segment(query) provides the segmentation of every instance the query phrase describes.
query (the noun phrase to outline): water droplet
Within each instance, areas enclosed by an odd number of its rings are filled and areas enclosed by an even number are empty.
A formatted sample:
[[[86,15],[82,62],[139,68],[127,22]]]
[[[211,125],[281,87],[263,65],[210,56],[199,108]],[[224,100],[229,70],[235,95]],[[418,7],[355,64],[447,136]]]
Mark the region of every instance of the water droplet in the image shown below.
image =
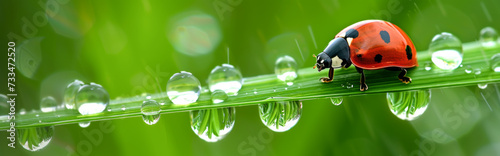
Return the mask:
[[[67,109],[75,109],[76,106],[75,101],[75,97],[79,88],[83,86],[85,84],[81,81],[79,80],[75,80],[67,86],[65,90],[64,97],[64,104]]]
[[[153,97],[149,96],[146,96],[146,99],[151,99]]]
[[[191,74],[191,73],[183,71],[179,72],[181,73],[177,73],[172,76],[169,80],[167,84],[167,94],[169,98],[173,103],[177,105],[181,105],[188,104],[196,102],[199,97],[201,89],[201,85],[198,79]]]
[[[111,108],[108,108],[107,111],[110,112],[111,112]]]
[[[211,96],[213,103],[220,103],[225,101],[228,97],[228,96],[225,91],[220,90],[216,89],[218,90],[213,91],[211,95]]]
[[[40,107],[42,112],[52,112],[56,110],[58,104],[57,103],[55,99],[51,96],[46,96],[48,97],[43,98],[40,103]]]
[[[210,109],[202,110],[190,111],[191,125],[192,130],[202,139],[208,142],[215,142],[224,138],[224,136],[230,132],[234,126],[235,118],[235,107],[228,107],[226,108]]]
[[[100,85],[93,83],[89,84],[91,85],[85,85],[81,87],[80,88],[77,93],[75,98],[75,102],[79,112],[83,115],[87,115],[99,113],[103,112],[109,103],[109,95],[107,91]]]
[[[343,101],[343,98],[341,97],[338,97],[334,98],[330,98],[330,99],[332,103],[333,104],[337,106],[341,105]]]
[[[465,72],[468,74],[472,73],[472,69],[473,70],[471,66],[469,65],[467,65],[465,69]]]
[[[42,123],[41,119],[40,121],[39,119],[39,123]]]
[[[164,100],[160,100],[159,104],[161,105],[165,105],[166,103],[166,101]]]
[[[473,70],[474,74],[476,75],[480,75],[482,72],[480,68],[477,68]]]
[[[44,148],[45,147],[49,144],[54,134],[54,126],[50,126],[46,127],[34,127],[22,129],[18,129],[17,132],[17,137],[19,142],[22,146],[24,148],[30,151],[37,151]]]
[[[498,34],[496,30],[490,27],[484,27],[480,32],[480,41],[483,48],[494,48],[498,46]]]
[[[90,121],[86,121],[82,122],[79,122],[79,126],[82,128],[84,128],[88,127],[91,123]]]
[[[222,66],[216,66],[211,72],[208,78],[208,84],[211,92],[213,92],[216,90],[221,90],[225,92],[230,96],[238,95],[237,94],[238,92],[241,88],[243,83],[243,79],[242,75],[240,71],[229,64],[222,64]]]
[[[257,91],[257,89],[253,89],[253,93],[255,94],[259,93]]]
[[[491,69],[496,72],[500,72],[500,53],[493,55],[491,59],[490,58]]]
[[[259,114],[262,121],[267,127],[276,132],[283,132],[287,131],[296,125],[296,124],[300,118],[302,109],[302,103],[299,101],[281,101],[277,102],[273,102],[265,104],[259,104]]]
[[[280,57],[276,60],[275,65],[275,73],[278,79],[286,83],[288,84],[286,85],[293,85],[293,82],[291,82],[297,78],[297,62],[291,57],[287,55],[284,56]]]
[[[152,100],[146,100],[148,101],[144,101],[141,107],[142,117],[144,122],[149,125],[152,125],[158,122],[160,118],[160,110],[161,112],[160,106],[156,101]]]
[[[432,68],[432,67],[430,62],[426,62],[424,68],[426,71],[430,71]]]
[[[286,88],[285,86],[285,90],[288,90],[287,86]]]
[[[122,104],[121,110],[124,111],[126,110],[126,107],[123,105]]]
[[[486,89],[488,86],[489,85],[485,83],[483,84],[478,84],[478,87],[481,89]]]
[[[39,114],[34,115],[37,117],[39,117]]]
[[[21,114],[19,115],[25,115],[26,113],[26,109],[22,108],[21,108],[19,113]]]
[[[442,33],[434,36],[429,46],[429,51],[431,52],[432,56],[432,62],[438,67],[445,70],[452,70],[457,68],[462,63],[463,57],[462,42],[456,37],[450,33],[444,32]]]
[[[391,92],[389,94],[388,92],[386,97],[388,101],[388,105],[392,113],[398,117],[403,120],[413,120],[423,114],[427,108],[430,101],[431,95],[430,90],[420,90],[418,91]]]

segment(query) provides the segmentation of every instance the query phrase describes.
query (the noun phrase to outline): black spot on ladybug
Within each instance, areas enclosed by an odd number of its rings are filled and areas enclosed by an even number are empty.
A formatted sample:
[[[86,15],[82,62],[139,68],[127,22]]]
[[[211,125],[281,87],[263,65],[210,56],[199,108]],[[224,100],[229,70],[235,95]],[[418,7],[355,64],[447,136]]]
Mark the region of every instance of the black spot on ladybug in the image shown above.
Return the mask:
[[[361,54],[357,54],[357,58],[358,56],[359,58],[363,56]]]
[[[374,62],[381,63],[382,59],[382,55],[378,54],[377,54],[374,59],[376,61]]]
[[[385,43],[390,43],[390,37],[387,31],[380,31],[380,35],[382,39],[383,39]]]
[[[412,59],[412,51],[409,45],[406,46],[406,51],[407,59],[410,60]]]
[[[357,37],[358,37],[359,33],[358,31],[354,29],[351,29],[346,32],[346,36],[344,37],[349,38],[353,38],[353,39]]]

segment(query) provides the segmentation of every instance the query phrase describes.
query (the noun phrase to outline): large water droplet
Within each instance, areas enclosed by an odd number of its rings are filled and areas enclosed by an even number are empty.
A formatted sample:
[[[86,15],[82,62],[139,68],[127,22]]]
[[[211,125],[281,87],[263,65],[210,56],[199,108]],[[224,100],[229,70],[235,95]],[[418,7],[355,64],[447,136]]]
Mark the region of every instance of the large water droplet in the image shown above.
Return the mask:
[[[146,100],[148,101],[144,101],[141,107],[142,117],[144,122],[149,125],[152,125],[158,122],[160,118],[160,110],[161,112],[160,105],[154,100]]]
[[[240,71],[229,64],[224,64],[221,66],[216,66],[211,72],[208,78],[208,84],[211,92],[213,92],[216,90],[220,90],[224,91],[230,96],[237,95],[238,92],[241,88],[243,83],[243,79],[242,75]]]
[[[83,128],[89,127],[88,126],[92,123],[89,121],[85,121],[83,122],[79,122],[79,126]]]
[[[52,112],[56,110],[58,104],[57,104],[56,100],[52,96],[48,96],[48,97],[43,98],[40,103],[40,107],[42,112]]]
[[[81,87],[85,84],[83,82],[79,80],[75,80],[66,87],[64,95],[64,104],[67,109],[75,109],[76,105],[75,102],[75,98],[76,94],[80,87]]]
[[[181,73],[177,73],[172,76],[169,80],[167,84],[167,94],[169,98],[174,104],[179,105],[188,104],[196,102],[201,92],[201,85],[198,79],[191,74],[191,73],[183,71],[179,72]]]
[[[234,125],[235,119],[235,107],[228,107],[226,108],[210,109],[202,110],[190,111],[191,125],[192,130],[202,139],[208,142],[215,142],[224,138],[225,135],[229,133],[232,129]]]
[[[491,59],[490,58],[491,69],[496,72],[500,72],[500,53],[493,55]]]
[[[450,33],[444,32],[443,33],[435,35],[432,40],[429,46],[429,51],[431,52],[432,56],[432,60],[435,65],[440,68],[446,70],[452,70],[457,68],[462,63],[463,57],[462,42],[456,37]]]
[[[287,131],[296,125],[296,124],[300,118],[302,109],[302,103],[299,101],[278,101],[280,102],[275,102],[264,104],[259,104],[259,114],[262,121],[267,127],[276,132],[283,132]]]
[[[392,113],[398,117],[403,120],[413,120],[423,114],[427,108],[430,101],[431,95],[430,90],[421,90],[417,91],[392,92],[387,94],[388,105]]]
[[[484,27],[480,32],[480,41],[483,48],[494,48],[498,46],[498,34],[496,30],[490,27]]]
[[[80,88],[77,93],[75,98],[75,102],[78,110],[82,115],[88,115],[93,114],[100,113],[105,110],[109,102],[109,95],[107,91],[100,85],[98,84],[92,83],[89,85],[85,85],[81,87]]]
[[[333,104],[337,106],[341,105],[343,101],[343,98],[341,97],[338,97],[334,98],[330,98],[330,99],[332,103]]]
[[[211,96],[213,103],[220,103],[225,101],[228,97],[228,95],[226,94],[227,93],[221,90],[216,90],[212,92]]]
[[[291,57],[287,55],[280,57],[276,60],[275,65],[275,73],[278,79],[286,83],[288,84],[286,85],[293,85],[293,79],[294,81],[297,77],[297,64],[295,60]]]
[[[50,126],[46,127],[34,127],[22,129],[18,129],[17,132],[17,137],[19,142],[22,146],[24,148],[30,151],[37,151],[44,148],[45,147],[49,144],[54,134],[54,126]]]

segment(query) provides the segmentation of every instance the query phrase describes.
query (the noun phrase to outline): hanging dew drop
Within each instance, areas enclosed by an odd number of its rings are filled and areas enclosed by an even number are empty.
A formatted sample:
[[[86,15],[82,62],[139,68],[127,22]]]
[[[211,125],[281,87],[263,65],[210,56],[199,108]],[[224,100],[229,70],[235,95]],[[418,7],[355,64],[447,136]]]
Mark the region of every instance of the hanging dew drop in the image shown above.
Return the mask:
[[[56,111],[57,107],[58,103],[57,105],[56,99],[51,96],[50,96],[43,98],[40,103],[40,107],[42,112],[51,112]]]
[[[24,149],[31,151],[37,151],[44,148],[45,147],[49,144],[54,134],[54,126],[49,126],[47,127],[34,127],[22,129],[17,129],[17,139]]]
[[[297,77],[297,62],[290,56],[287,55],[280,57],[276,60],[275,65],[275,73],[278,79],[284,82],[288,85],[293,85],[293,79],[294,81]]]
[[[80,87],[81,87],[85,84],[81,81],[79,80],[75,80],[67,86],[64,93],[64,104],[67,109],[75,109],[76,105],[75,102],[75,98],[76,94]]]
[[[210,109],[202,110],[190,111],[191,127],[195,134],[199,136],[202,139],[208,142],[216,142],[222,139],[231,131],[234,126],[235,120],[235,107],[228,107],[224,108]]]
[[[107,91],[100,85],[98,84],[92,83],[89,85],[85,85],[81,87],[80,88],[77,93],[75,98],[75,102],[78,110],[82,115],[89,115],[103,112],[109,103],[109,95]]]
[[[267,127],[273,131],[278,132],[284,132],[289,130],[296,125],[300,118],[302,110],[302,103],[299,101],[281,101],[277,102],[273,102],[265,104],[259,104],[259,113],[261,120]]]
[[[488,86],[489,85],[485,83],[483,84],[478,84],[478,88],[482,89],[486,89]]]
[[[496,30],[491,27],[484,27],[480,32],[480,40],[482,47],[486,49],[498,47],[498,34]]]
[[[169,80],[167,84],[167,94],[169,98],[174,104],[179,105],[184,105],[196,102],[200,95],[201,91],[201,85],[198,79],[191,74],[191,73],[183,71],[179,72],[181,73],[177,73],[172,76]]]
[[[500,53],[493,55],[491,59],[490,58],[491,69],[495,72],[500,72]]]
[[[214,91],[213,91],[211,95],[212,101],[214,103],[219,103],[223,102],[228,99],[228,95],[226,94],[227,93],[221,90],[216,90]]]
[[[431,94],[430,90],[421,90],[417,91],[413,91],[395,92],[387,93],[387,97],[388,105],[392,113],[402,120],[408,120],[410,121],[415,119],[424,113],[427,108],[431,98]]]
[[[432,56],[432,62],[438,67],[445,70],[453,70],[460,66],[462,62],[463,58],[462,42],[456,37],[450,33],[444,32],[435,36],[434,36],[429,46],[429,51],[431,52]]]
[[[82,128],[86,128],[92,123],[89,121],[85,121],[83,122],[79,122],[79,126]]]
[[[141,107],[142,117],[144,122],[149,125],[152,125],[158,122],[160,118],[160,110],[161,112],[160,106],[156,101],[152,100],[146,100],[148,101],[144,101]]]
[[[216,90],[220,90],[225,91],[227,95],[232,96],[237,95],[238,92],[241,88],[243,84],[243,77],[240,71],[233,66],[229,64],[222,64],[222,66],[216,66],[211,72],[208,78],[208,84],[211,92],[214,92]]]
[[[338,97],[336,98],[330,98],[330,99],[333,105],[334,104],[336,106],[338,106],[342,104],[343,100],[343,98],[342,97]]]

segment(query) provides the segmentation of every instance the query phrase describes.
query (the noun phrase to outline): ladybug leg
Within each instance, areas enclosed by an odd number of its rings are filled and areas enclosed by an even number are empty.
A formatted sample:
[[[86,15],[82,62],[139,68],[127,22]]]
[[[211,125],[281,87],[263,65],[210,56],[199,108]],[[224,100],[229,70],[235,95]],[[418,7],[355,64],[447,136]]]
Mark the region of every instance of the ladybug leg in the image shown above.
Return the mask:
[[[320,78],[320,81],[324,83],[328,83],[332,81],[333,81],[334,73],[334,68],[330,68],[329,72],[329,76],[328,74],[329,77],[326,77]]]
[[[407,70],[403,68],[401,68],[401,72],[398,76],[399,80],[406,84],[411,83],[412,79],[411,78],[406,76],[407,72]]]
[[[365,76],[364,72],[362,68],[356,67],[356,70],[361,74],[360,83],[360,91],[364,91],[368,90],[368,87],[366,83],[365,82],[366,79]]]

